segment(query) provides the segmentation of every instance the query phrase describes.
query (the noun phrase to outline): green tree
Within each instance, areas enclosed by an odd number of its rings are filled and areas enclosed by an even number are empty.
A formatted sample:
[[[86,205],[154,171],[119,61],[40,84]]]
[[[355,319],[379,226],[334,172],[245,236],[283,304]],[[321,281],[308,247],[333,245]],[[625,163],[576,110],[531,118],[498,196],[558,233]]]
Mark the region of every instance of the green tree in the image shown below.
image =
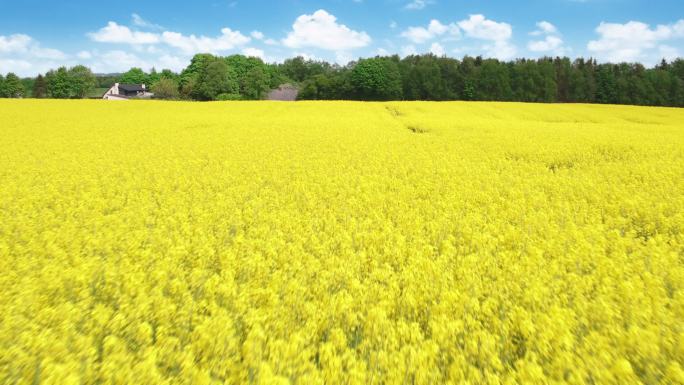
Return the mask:
[[[171,78],[161,77],[157,82],[153,84],[151,89],[154,94],[155,98],[164,99],[177,99],[179,96],[179,92],[178,90],[179,86],[177,81]]]
[[[206,101],[211,100],[216,100],[216,97],[221,94],[234,94],[239,92],[239,88],[234,71],[228,65],[228,63],[220,58],[212,58],[206,65],[205,69],[201,69],[197,77],[197,82],[192,93],[194,99]]]
[[[242,80],[242,93],[245,98],[257,100],[261,99],[263,94],[268,90],[269,85],[268,80],[268,76],[264,67],[265,66],[255,66],[248,72],[247,72]]]
[[[599,103],[617,103],[618,101],[617,84],[612,64],[603,64],[598,67],[597,78],[596,101]]]
[[[503,101],[512,99],[512,92],[510,82],[510,76],[508,72],[508,68],[495,59],[485,59],[479,69],[479,79],[476,90],[478,100],[486,100]]]
[[[32,97],[35,98],[45,98],[47,95],[47,84],[45,78],[42,74],[39,74],[36,78],[34,84]]]
[[[130,84],[149,84],[149,78],[147,74],[140,68],[134,67],[120,76],[119,79],[119,83]]]
[[[215,59],[214,55],[208,54],[195,54],[191,60],[190,64],[181,72],[180,76],[179,83],[182,88],[185,88],[186,84],[192,80],[192,81],[196,82],[198,77],[201,72],[205,70],[209,62]]]
[[[420,56],[416,55],[409,56],[400,62],[399,66],[402,79],[403,97],[407,100],[444,100],[446,97],[446,88],[439,63],[440,58],[430,54]]]
[[[66,99],[71,97],[72,93],[70,76],[66,67],[61,67],[54,71],[52,70],[46,73],[47,93],[49,97],[59,99]]]
[[[3,93],[5,97],[12,98],[20,98],[24,97],[25,91],[24,86],[19,77],[15,74],[10,72],[5,77],[3,89],[4,89]]]
[[[5,91],[5,79],[3,75],[1,73],[0,75],[0,98],[5,98],[7,97]]]
[[[161,79],[168,79],[176,81],[178,84],[180,81],[180,76],[176,73],[172,71],[169,69],[164,69],[160,72],[159,77]]]
[[[280,72],[291,81],[300,82],[313,78],[315,76],[329,72],[331,69],[331,65],[325,62],[305,59],[301,56],[289,59],[286,59],[279,67]]]
[[[377,58],[365,59],[361,60],[353,67],[351,74],[351,82],[355,92],[355,98],[366,100],[398,100],[402,98],[402,90],[401,77],[398,65],[396,61],[389,58],[375,57]]]
[[[78,65],[69,69],[68,73],[71,86],[71,96],[78,98],[85,98],[94,87],[96,83],[96,79],[92,72],[89,68],[82,65]]]
[[[540,92],[540,97],[537,98],[538,101],[550,103],[557,101],[558,94],[557,77],[555,66],[551,58],[543,58],[538,61],[537,64],[542,81]]]

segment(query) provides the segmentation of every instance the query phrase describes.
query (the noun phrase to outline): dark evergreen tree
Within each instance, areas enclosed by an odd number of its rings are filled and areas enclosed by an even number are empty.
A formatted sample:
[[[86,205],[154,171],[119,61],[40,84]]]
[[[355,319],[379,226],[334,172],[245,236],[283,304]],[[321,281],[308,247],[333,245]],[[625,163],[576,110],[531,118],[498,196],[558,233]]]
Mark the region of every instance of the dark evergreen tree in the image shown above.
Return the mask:
[[[34,84],[32,97],[35,98],[45,98],[47,95],[47,84],[45,78],[42,74],[39,74],[36,78]]]

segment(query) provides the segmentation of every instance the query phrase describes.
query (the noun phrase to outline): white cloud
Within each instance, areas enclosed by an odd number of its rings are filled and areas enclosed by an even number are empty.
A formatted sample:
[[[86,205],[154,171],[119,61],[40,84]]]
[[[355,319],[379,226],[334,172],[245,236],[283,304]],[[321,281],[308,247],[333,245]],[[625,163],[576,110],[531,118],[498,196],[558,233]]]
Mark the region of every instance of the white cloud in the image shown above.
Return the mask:
[[[669,40],[684,37],[684,20],[680,20],[674,24],[668,25],[658,25],[653,29],[647,24],[636,21],[631,21],[623,24],[602,22],[596,29],[600,39],[590,41],[587,46],[588,50],[602,60],[615,62],[632,61],[639,61],[649,64],[657,62],[660,58],[655,55],[660,52],[672,53],[671,47],[661,44]]]
[[[251,57],[256,57],[262,59],[264,58],[265,54],[263,50],[255,48],[249,47],[242,49],[242,53],[246,56]]]
[[[492,20],[486,19],[484,15],[477,14],[471,15],[468,19],[460,21],[457,24],[465,33],[467,37],[475,39],[489,41],[490,43],[486,44],[481,47],[485,52],[487,56],[505,60],[513,58],[517,51],[516,47],[510,42],[512,35],[512,28],[510,24],[503,22],[497,22]]]
[[[120,25],[110,20],[107,25],[96,32],[88,33],[88,36],[94,41],[104,43],[138,44],[155,44],[159,42],[160,38],[158,34],[147,32],[133,31],[126,26]]]
[[[440,44],[436,42],[431,45],[430,50],[431,53],[437,56],[444,56],[446,52],[443,46]]]
[[[189,62],[190,62],[189,58],[165,54],[160,56],[156,62],[152,63],[155,68],[162,69],[169,69],[173,71],[179,72],[188,66]]]
[[[8,36],[0,36],[0,53],[4,53],[25,52],[32,43],[33,41],[31,37],[27,35],[23,34],[16,34]]]
[[[301,57],[305,60],[320,61],[324,60],[320,58],[313,54],[308,53],[304,52],[296,52],[291,56],[294,57]]]
[[[408,46],[403,46],[401,49],[401,53],[402,57],[404,57],[417,54],[417,50],[415,46],[413,45],[406,45]]]
[[[475,15],[470,15],[469,19],[458,22],[458,26],[464,31],[468,37],[484,40],[499,41],[504,41],[510,39],[512,36],[512,29],[511,25],[503,22],[497,22],[487,19],[482,15],[479,14]]]
[[[97,52],[89,52],[91,57],[89,61],[85,63],[96,73],[117,73],[126,71],[133,67],[138,67],[148,71],[153,67],[159,69],[170,69],[174,71],[180,71],[188,65],[189,61],[189,57],[176,56],[165,53],[154,56],[149,60],[134,53],[127,52],[122,50],[112,50],[103,53]]]
[[[378,48],[376,51],[376,55],[383,56],[388,56],[390,52],[383,48]]]
[[[367,46],[371,41],[370,36],[365,32],[354,31],[345,25],[337,23],[337,18],[324,10],[319,10],[310,15],[302,15],[297,18],[287,36],[282,42],[286,46],[292,48],[297,48],[310,47],[333,51],[344,51]]]
[[[138,67],[145,68],[149,67],[148,63],[143,60],[134,54],[120,50],[112,50],[98,55],[91,64],[91,69],[97,73],[110,73],[124,71],[133,67]]]
[[[339,51],[335,53],[335,62],[341,65],[345,65],[354,59],[351,53],[346,51]]]
[[[257,40],[262,40],[264,39],[264,35],[262,32],[255,30],[256,31],[252,31],[250,34],[251,37]]]
[[[658,48],[659,52],[659,56],[657,57],[664,58],[669,61],[671,61],[681,57],[680,51],[676,48],[671,46],[665,45],[660,45]]]
[[[29,53],[32,57],[40,59],[61,60],[65,59],[69,56],[59,50],[50,48],[44,48],[36,45],[30,48]]]
[[[536,24],[538,28],[538,29],[529,34],[534,36],[538,36],[548,34],[557,34],[558,32],[557,28],[552,24],[546,21],[541,21],[537,23]]]
[[[172,47],[180,49],[184,54],[207,53],[217,53],[230,50],[248,43],[252,40],[238,31],[234,31],[229,28],[223,28],[220,35],[217,37],[195,36],[194,34],[187,36],[177,32],[172,32],[166,31],[162,33],[161,40],[166,44]]]
[[[560,33],[554,25],[546,21],[541,21],[536,23],[537,29],[529,34],[533,36],[544,36],[544,38],[540,40],[536,40],[528,42],[528,49],[533,52],[542,53],[550,53],[559,56],[565,55],[568,50],[564,45],[563,39],[560,37]]]
[[[412,0],[403,8],[410,10],[421,10],[431,3],[430,1],[426,0]]]
[[[135,13],[131,14],[133,25],[143,28],[156,29],[163,29],[165,28],[157,24],[155,24],[144,19],[139,15]]]
[[[70,64],[69,56],[61,51],[56,49],[44,47],[37,41],[25,34],[15,34],[7,36],[0,35],[0,72],[14,72],[21,76],[31,76],[55,66]]]
[[[217,53],[230,50],[248,43],[252,40],[240,32],[225,28],[221,29],[221,35],[214,37],[187,35],[178,32],[168,31],[158,33],[134,31],[128,27],[110,21],[108,25],[93,33],[87,35],[94,41],[102,43],[132,44],[137,52],[159,53],[155,47],[143,49],[140,45],[147,45],[151,46],[162,43],[180,50],[183,54],[188,55],[196,53]],[[138,19],[137,24],[146,24],[144,20]],[[258,30],[252,33],[257,35]]]
[[[76,54],[77,58],[84,60],[87,60],[92,58],[92,53],[88,51],[81,51]]]
[[[555,51],[562,48],[563,40],[556,36],[546,36],[544,40],[540,40],[534,41],[529,42],[528,47],[530,51],[537,52],[544,52]]]
[[[673,25],[673,30],[675,37],[684,37],[684,19],[681,19]]]
[[[490,57],[495,58],[502,60],[509,60],[515,57],[517,52],[517,48],[508,41],[497,41],[492,44],[487,44],[482,47],[485,51],[486,55]]]
[[[460,36],[460,28],[455,24],[446,25],[437,20],[433,19],[430,22],[427,28],[423,27],[410,27],[401,33],[401,36],[409,40],[414,43],[419,44],[429,41],[435,38],[446,34],[454,39]]]

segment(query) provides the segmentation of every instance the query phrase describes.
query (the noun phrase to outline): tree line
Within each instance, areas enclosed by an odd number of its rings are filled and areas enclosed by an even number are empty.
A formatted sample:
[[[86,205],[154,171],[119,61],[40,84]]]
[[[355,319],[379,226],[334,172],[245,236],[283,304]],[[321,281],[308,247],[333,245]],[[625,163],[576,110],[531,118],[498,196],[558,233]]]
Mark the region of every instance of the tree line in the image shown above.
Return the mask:
[[[186,68],[179,73],[168,70],[146,72],[139,68],[133,68],[123,74],[95,76],[86,66],[62,67],[35,78],[21,79],[14,74],[0,75],[0,97],[69,98],[84,98],[92,95],[93,90],[108,88],[114,83],[146,84],[155,94],[156,98],[206,101],[219,100],[262,100],[268,91],[285,83],[290,83],[299,87],[299,100],[362,100],[377,101],[400,100],[430,100],[437,101],[458,100],[626,104],[664,106],[684,106],[684,60],[664,61],[651,69],[637,63],[598,63],[593,59],[546,58],[508,61],[467,56],[461,59],[437,56],[430,54],[409,56],[402,59],[398,56],[379,56],[351,62],[344,66],[300,57],[288,59],[278,64],[266,64],[259,58],[236,55],[224,57],[207,54],[196,54]]]
[[[297,59],[299,68],[293,75],[301,84],[300,99],[398,100],[432,100],[436,101],[459,100],[582,103],[599,103],[665,106],[684,106],[684,60],[678,59],[671,62],[663,61],[652,69],[637,63],[599,64],[594,59],[542,58],[533,60],[523,59],[508,62],[478,57],[465,57],[461,60],[427,54],[409,56],[401,60],[398,56],[362,59],[352,65],[338,67],[322,62],[314,62]]]

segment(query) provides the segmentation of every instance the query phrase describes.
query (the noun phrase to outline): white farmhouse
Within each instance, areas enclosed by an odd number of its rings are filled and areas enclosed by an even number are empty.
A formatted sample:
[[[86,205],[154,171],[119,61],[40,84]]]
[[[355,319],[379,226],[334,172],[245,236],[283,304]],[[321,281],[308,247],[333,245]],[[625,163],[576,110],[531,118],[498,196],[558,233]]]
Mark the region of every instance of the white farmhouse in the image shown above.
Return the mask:
[[[147,92],[145,84],[124,84],[116,83],[101,97],[106,100],[127,100],[132,98],[136,98],[145,99],[153,97],[155,95],[153,93]]]

